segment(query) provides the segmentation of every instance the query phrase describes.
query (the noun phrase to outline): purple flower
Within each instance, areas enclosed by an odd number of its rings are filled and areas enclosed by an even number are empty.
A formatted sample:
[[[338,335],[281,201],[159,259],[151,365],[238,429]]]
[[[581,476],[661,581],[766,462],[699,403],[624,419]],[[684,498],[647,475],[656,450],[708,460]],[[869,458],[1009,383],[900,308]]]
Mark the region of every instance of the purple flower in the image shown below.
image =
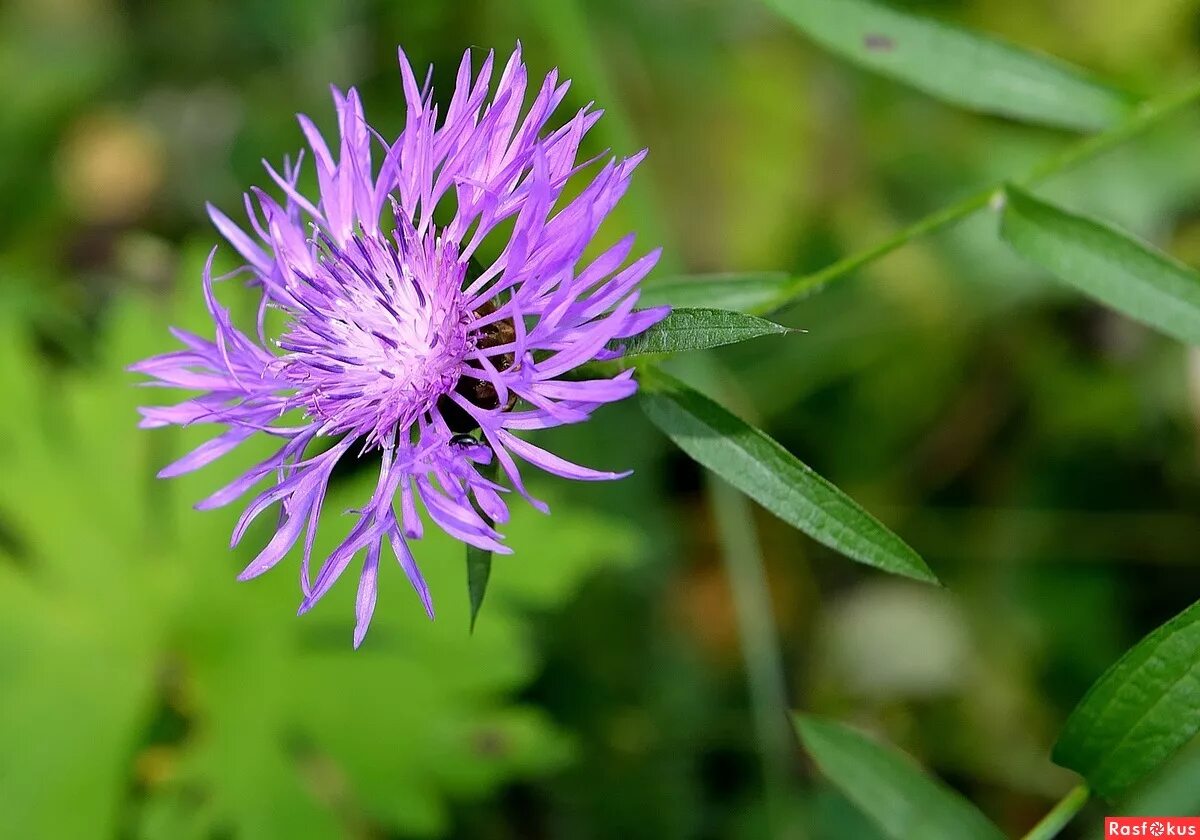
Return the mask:
[[[556,130],[546,126],[570,86],[551,71],[522,117],[527,79],[518,44],[490,95],[493,54],[473,77],[469,52],[463,57],[453,95],[441,119],[428,82],[420,88],[402,50],[399,59],[408,116],[404,131],[390,144],[368,126],[356,91],[333,91],[341,136],[336,158],[308,117],[298,117],[315,162],[319,196],[308,198],[296,186],[303,156],[267,172],[282,194],[282,203],[257,187],[244,200],[252,234],[214,207],[208,209],[216,228],[247,263],[242,269],[262,291],[256,336],[240,331],[215,295],[211,253],[202,278],[216,341],[173,328],[184,348],[133,365],[156,385],[202,392],[174,406],[143,408],[142,428],[209,423],[223,431],[159,473],[165,478],[197,470],[259,433],[279,439],[278,452],[196,505],[202,510],[230,504],[268,478],[271,483],[248,503],[231,536],[235,546],[258,515],[279,503],[275,535],[239,576],[247,580],[271,569],[304,536],[301,614],[322,598],[359,552],[365,552],[358,588],[355,647],[362,642],[374,609],[379,561],[386,540],[432,618],[431,596],[406,542],[422,536],[422,514],[453,537],[481,549],[508,553],[496,525],[507,521],[506,487],[494,479],[493,458],[512,488],[543,512],[548,508],[527,493],[516,460],[572,480],[608,480],[624,476],[575,465],[523,439],[517,433],[584,421],[598,406],[628,397],[637,389],[629,369],[607,379],[563,378],[587,362],[612,358],[609,342],[636,335],[664,317],[666,309],[635,310],[639,283],[657,260],[658,250],[624,265],[634,244],[632,234],[586,263],[583,254],[645,154],[604,163],[572,200],[563,196],[567,182],[596,162],[576,162],[581,140],[602,114],[586,106]],[[344,541],[310,574],[313,544],[329,479],[339,459],[378,455],[379,483]],[[268,306],[282,310],[289,320],[277,339],[265,336],[264,315]],[[497,258],[485,267],[475,261],[482,242],[500,239]]]

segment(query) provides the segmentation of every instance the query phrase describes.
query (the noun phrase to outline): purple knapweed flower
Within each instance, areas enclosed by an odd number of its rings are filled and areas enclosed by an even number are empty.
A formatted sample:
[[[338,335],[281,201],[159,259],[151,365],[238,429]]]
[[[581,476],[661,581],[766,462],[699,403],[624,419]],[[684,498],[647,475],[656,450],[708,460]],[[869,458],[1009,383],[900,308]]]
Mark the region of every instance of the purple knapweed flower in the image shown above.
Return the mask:
[[[256,187],[244,200],[252,234],[210,206],[214,226],[247,263],[242,269],[262,291],[256,336],[239,330],[215,295],[211,253],[202,278],[215,341],[173,328],[184,349],[147,359],[131,368],[154,379],[150,384],[203,392],[174,406],[143,408],[141,427],[216,423],[223,431],[159,473],[166,478],[199,469],[259,434],[279,438],[279,451],[197,505],[201,510],[230,504],[264,479],[272,482],[247,505],[231,537],[236,546],[255,517],[279,503],[275,535],[239,577],[249,579],[270,570],[304,536],[301,614],[324,595],[360,551],[365,553],[358,589],[355,646],[361,644],[375,607],[378,566],[386,540],[432,618],[431,596],[406,542],[422,536],[422,515],[459,540],[487,551],[508,552],[494,524],[507,522],[506,487],[494,479],[493,457],[512,488],[544,512],[547,507],[527,493],[515,459],[568,479],[606,480],[625,476],[578,466],[526,441],[517,433],[583,421],[599,406],[628,397],[637,389],[630,369],[600,380],[568,376],[586,362],[613,358],[609,342],[636,335],[666,315],[666,309],[635,310],[639,283],[657,260],[657,250],[624,266],[633,246],[632,234],[585,264],[581,257],[645,154],[604,163],[573,199],[563,198],[567,182],[595,161],[576,163],[581,140],[602,114],[588,105],[556,130],[546,126],[570,86],[552,71],[524,111],[527,77],[518,45],[490,96],[493,54],[473,77],[469,51],[462,59],[453,96],[441,118],[428,81],[420,87],[402,50],[399,59],[407,112],[405,130],[390,144],[367,125],[357,91],[333,91],[341,139],[336,158],[308,117],[298,117],[315,165],[319,195],[306,197],[297,186],[302,156],[268,172],[282,194],[282,203]],[[310,574],[313,544],[328,481],[340,458],[368,456],[379,458],[379,482],[344,541]],[[285,312],[287,322],[277,339],[265,336],[265,309]],[[485,237],[498,257],[482,265],[477,255]]]

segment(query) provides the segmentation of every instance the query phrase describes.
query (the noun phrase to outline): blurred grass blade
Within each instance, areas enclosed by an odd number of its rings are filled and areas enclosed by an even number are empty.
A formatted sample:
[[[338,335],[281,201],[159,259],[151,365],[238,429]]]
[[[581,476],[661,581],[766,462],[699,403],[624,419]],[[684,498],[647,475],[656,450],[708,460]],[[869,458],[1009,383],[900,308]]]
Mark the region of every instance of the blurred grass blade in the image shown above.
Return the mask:
[[[952,790],[924,774],[908,756],[880,744],[860,732],[835,722],[797,715],[795,725],[802,742],[822,773],[852,802],[894,840],[1001,840],[1005,836],[982,813]]]
[[[821,45],[852,62],[905,83],[946,102],[972,110],[1055,127],[1091,131],[1111,127],[1130,111],[1130,103],[1125,95],[1088,78],[1083,72],[1055,59],[1030,52],[979,33],[961,29],[933,19],[914,16],[868,0],[764,0]]]
[[[1200,731],[1200,601],[1143,639],[1099,679],[1072,713],[1054,749],[1054,761],[1080,773],[1098,794],[1111,799],[1157,768]]]
[[[782,271],[744,274],[718,274],[672,277],[650,283],[643,287],[638,304],[646,308],[663,305],[678,307],[714,308],[747,313],[756,313],[768,310],[786,291],[790,282],[790,276]]]
[[[1074,215],[1011,186],[1007,188],[1001,235],[1016,251],[1090,297],[1141,322],[1188,343],[1200,344],[1200,274],[1156,249],[1098,221]]]
[[[789,329],[770,321],[750,315],[720,309],[702,308],[680,308],[674,310],[659,323],[637,336],[613,342],[612,346],[625,357],[652,354],[662,354],[709,349],[769,335],[787,333]]]
[[[470,608],[469,629],[473,632],[486,592],[490,576],[493,556],[491,551],[466,544],[466,559],[468,591]],[[490,481],[495,481],[498,473],[498,462],[494,455],[490,464],[481,465],[478,470],[479,474]],[[477,508],[477,513],[490,525],[495,524],[482,510]]]
[[[778,443],[705,396],[659,370],[643,371],[642,407],[649,419],[687,454],[788,523],[827,546],[855,560],[892,573],[929,582],[938,580],[915,551],[838,489],[793,456]]]

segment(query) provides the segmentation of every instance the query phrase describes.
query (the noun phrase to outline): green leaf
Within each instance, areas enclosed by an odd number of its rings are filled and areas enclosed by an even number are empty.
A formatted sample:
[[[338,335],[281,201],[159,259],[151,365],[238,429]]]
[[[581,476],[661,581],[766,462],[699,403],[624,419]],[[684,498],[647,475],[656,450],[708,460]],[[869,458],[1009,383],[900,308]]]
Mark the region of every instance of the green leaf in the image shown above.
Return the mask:
[[[784,520],[820,542],[860,562],[893,573],[929,582],[938,580],[916,552],[832,484],[805,465],[775,441],[702,394],[657,369],[644,371],[641,404],[649,419],[673,440],[684,452]]]
[[[1004,834],[970,803],[941,783],[929,777],[906,755],[880,744],[858,731],[835,722],[797,715],[794,720],[798,734],[821,772],[852,802],[894,840],[1002,840]]]
[[[613,346],[625,357],[704,350],[749,340],[763,336],[791,332],[788,328],[758,317],[728,310],[705,308],[677,308],[657,324],[631,339],[614,341]]]
[[[640,295],[639,304],[646,308],[663,305],[678,307],[714,308],[749,313],[768,311],[784,292],[792,278],[782,271],[746,274],[717,274],[674,277],[656,281],[645,286]]]
[[[468,545],[466,551],[467,580],[470,609],[470,631],[473,633],[478,615],[488,586],[492,564],[492,551]],[[480,474],[486,479],[495,481],[497,473],[497,461],[494,456],[490,463],[480,468]],[[479,514],[490,527],[495,523],[481,510],[477,510]]]
[[[1151,633],[1128,652],[1099,679],[1072,713],[1054,749],[1054,761],[1083,775],[1097,793],[1107,798],[1114,797],[1150,773],[1200,731],[1200,602]]]
[[[1000,234],[1017,252],[1090,297],[1160,331],[1189,343],[1200,344],[1200,274],[1158,250],[1098,221],[1075,215],[1010,186],[1007,190]]]
[[[490,575],[492,562],[492,552],[472,546],[467,546],[466,553],[469,598],[470,604],[470,631],[474,631],[475,625],[486,591]]]
[[[854,63],[907,84],[948,103],[979,112],[1000,115],[1034,123],[1079,130],[1099,130],[1117,123],[1129,110],[1128,97],[1093,80],[1079,70],[1051,57],[1035,54],[1002,41],[929,18],[918,17],[866,0],[765,0],[823,47]]]
[[[1142,783],[1137,785],[1119,799],[1114,807],[1106,810],[1111,815],[1134,816],[1149,816],[1167,814],[1200,814],[1200,739],[1194,739],[1191,744],[1182,749]],[[1089,836],[1089,840],[1103,840],[1104,834],[1102,826]]]
[[[235,576],[268,538],[270,522],[252,529],[239,549],[229,550],[229,534],[240,506],[198,513],[191,504],[265,457],[278,442],[259,437],[195,474],[159,482],[153,472],[213,433],[211,429],[139,430],[136,405],[168,396],[137,387],[124,365],[172,345],[164,323],[192,324],[211,335],[198,283],[187,283],[191,306],[172,315],[120,299],[110,301],[99,361],[49,376],[20,328],[0,329],[0,387],[14,401],[0,418],[0,519],[18,540],[0,540],[0,554],[18,552],[17,562],[0,559],[0,776],[0,837],[285,837],[300,840],[346,834],[443,836],[452,829],[454,806],[490,796],[514,780],[561,770],[574,751],[571,737],[547,715],[518,699],[540,670],[541,651],[527,629],[528,611],[552,612],[568,602],[594,571],[636,557],[638,536],[619,520],[557,503],[554,528],[534,510],[515,505],[505,534],[522,559],[490,582],[488,618],[468,637],[469,604],[462,597],[462,544],[433,527],[413,548],[435,598],[439,620],[430,622],[398,562],[380,563],[378,609],[362,649],[352,650],[356,566],[310,614],[296,618],[298,549],[272,573],[243,584]],[[377,481],[367,469],[333,480],[312,556],[326,558],[354,521],[340,512],[363,505]],[[225,286],[223,300],[239,294],[252,314],[252,296]]]

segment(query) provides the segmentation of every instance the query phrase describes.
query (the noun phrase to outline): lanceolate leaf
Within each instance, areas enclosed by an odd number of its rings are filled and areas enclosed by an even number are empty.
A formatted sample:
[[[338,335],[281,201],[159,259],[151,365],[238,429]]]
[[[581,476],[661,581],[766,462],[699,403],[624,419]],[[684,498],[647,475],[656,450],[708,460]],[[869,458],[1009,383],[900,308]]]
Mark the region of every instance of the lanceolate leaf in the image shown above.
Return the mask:
[[[701,308],[680,308],[674,310],[660,322],[634,338],[614,343],[622,348],[622,356],[672,353],[707,349],[740,342],[768,335],[786,333],[788,328],[758,317],[721,309]]]
[[[848,557],[889,572],[929,582],[938,581],[920,557],[900,539],[829,482],[807,467],[771,438],[700,393],[659,370],[643,372],[642,406],[648,417],[694,460],[705,466],[788,523]]]
[[[777,301],[789,284],[790,277],[783,271],[745,274],[716,274],[674,277],[656,281],[643,287],[639,300],[640,306],[647,307],[666,305],[677,307],[708,307],[747,313],[758,313],[766,311]]]
[[[1088,78],[1084,73],[1057,60],[1023,50],[990,37],[927,18],[910,15],[869,0],[765,0],[819,44],[850,61],[900,81],[951,104],[974,110],[1041,124],[1079,130],[1098,130],[1114,124],[1129,110],[1127,97]]]
[[[837,723],[804,716],[795,716],[796,728],[805,747],[823,774],[852,802],[894,840],[1001,840],[1005,835],[970,803],[939,782],[925,775],[908,756],[880,744],[860,732]]]
[[[491,551],[467,545],[466,551],[467,578],[470,609],[470,629],[473,633],[489,581],[493,557]],[[497,461],[494,456],[492,462],[480,468],[480,475],[494,482],[497,474]],[[479,511],[480,516],[490,525],[494,523],[483,511]]]
[[[1200,343],[1200,274],[1147,244],[1098,221],[1078,216],[1042,201],[1014,187],[1008,187],[1001,234],[1016,251],[1090,297],[1167,334],[1193,344]]]
[[[470,629],[473,631],[483,601],[490,576],[492,561],[492,552],[472,546],[467,546],[467,559],[468,588],[470,603]]]
[[[1054,750],[1055,761],[1082,774],[1098,794],[1112,798],[1148,774],[1200,731],[1200,603],[1195,604],[1148,636],[1116,663],[1094,685],[1070,717]]]

